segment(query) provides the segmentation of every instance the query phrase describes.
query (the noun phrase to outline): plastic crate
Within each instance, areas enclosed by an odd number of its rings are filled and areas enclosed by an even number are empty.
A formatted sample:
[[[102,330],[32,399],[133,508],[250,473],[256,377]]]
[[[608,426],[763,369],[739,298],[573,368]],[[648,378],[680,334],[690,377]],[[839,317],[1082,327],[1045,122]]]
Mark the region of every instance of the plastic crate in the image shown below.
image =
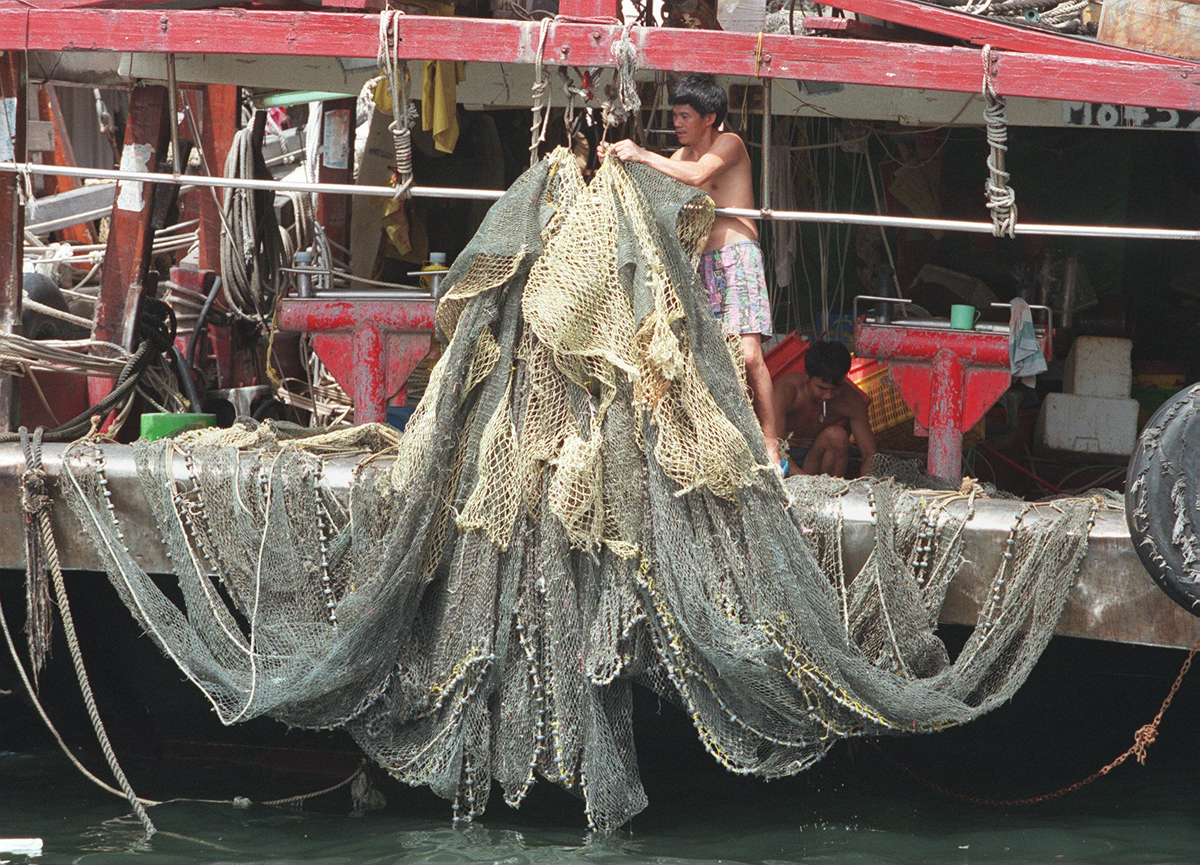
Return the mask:
[[[914,413],[905,403],[898,389],[890,378],[886,365],[879,365],[878,369],[873,370],[855,382],[868,398],[868,418],[872,431],[877,436],[883,432],[911,421],[914,417]]]

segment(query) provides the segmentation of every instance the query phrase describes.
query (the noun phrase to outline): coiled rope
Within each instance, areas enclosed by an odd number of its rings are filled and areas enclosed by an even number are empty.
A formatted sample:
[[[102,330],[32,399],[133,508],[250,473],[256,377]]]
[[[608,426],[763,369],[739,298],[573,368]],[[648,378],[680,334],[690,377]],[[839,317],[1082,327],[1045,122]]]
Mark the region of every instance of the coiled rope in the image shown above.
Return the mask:
[[[540,29],[534,64],[534,80],[531,91],[532,97],[532,114],[530,154],[530,167],[535,166],[539,160],[539,146],[545,139],[549,117],[550,95],[550,76],[543,66],[545,44],[551,19],[545,17],[540,23]]]
[[[268,327],[271,320],[278,291],[278,273],[283,261],[284,246],[274,208],[274,194],[266,191],[229,187],[224,192],[222,210],[228,230],[221,235],[220,260],[226,299],[231,312],[239,318]],[[228,178],[256,179],[252,129],[246,126],[235,133],[225,165],[224,176]]]
[[[399,59],[400,27],[401,11],[385,9],[380,14],[377,62],[387,82],[391,102],[393,118],[388,128],[392,135],[395,153],[397,179],[396,198],[411,198],[411,188],[413,184],[411,130],[416,118],[416,111],[409,98],[407,61]]]
[[[611,45],[611,52],[617,61],[614,76],[615,94],[613,99],[602,102],[602,120],[605,127],[617,126],[641,108],[641,101],[637,91],[635,77],[637,69],[638,50],[630,38],[632,22],[628,22],[623,27],[620,38]]]
[[[1014,237],[1017,220],[1017,210],[1014,190],[1009,184],[1010,174],[1005,169],[1005,155],[1007,148],[1006,99],[999,95],[995,87],[996,59],[991,46],[985,44],[982,51],[983,68],[983,94],[986,103],[984,112],[989,153],[987,158],[988,178],[985,185],[986,205],[992,216],[994,236]]]

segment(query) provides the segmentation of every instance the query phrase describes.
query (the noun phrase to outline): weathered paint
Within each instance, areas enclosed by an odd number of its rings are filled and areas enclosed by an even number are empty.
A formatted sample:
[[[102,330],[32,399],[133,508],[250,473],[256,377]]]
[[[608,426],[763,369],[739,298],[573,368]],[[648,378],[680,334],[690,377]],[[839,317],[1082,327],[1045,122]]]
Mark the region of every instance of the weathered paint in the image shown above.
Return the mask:
[[[337,381],[354,399],[355,423],[382,422],[386,419],[386,402],[395,395],[400,395],[409,376],[428,354],[435,324],[436,302],[421,300],[334,300],[285,298],[279,305],[279,325],[281,330],[311,333],[313,349]]]
[[[155,184],[147,183],[140,188],[136,210],[132,195],[127,195],[124,204],[114,202],[92,335],[94,339],[118,344],[129,350],[134,346],[136,320],[146,282],[153,239],[151,223]],[[132,92],[123,153],[137,152],[141,161],[152,167],[166,150],[168,135],[167,90],[160,86],[140,86]],[[94,404],[107,395],[113,384],[110,378],[89,377],[89,396]]]
[[[237,9],[185,10],[103,9],[7,9],[0,10],[0,49],[60,51],[121,51],[375,58],[379,19],[368,14]],[[640,68],[669,71],[703,70],[718,74],[826,81],[905,88],[973,93],[979,91],[982,66],[978,49],[801,36],[635,27],[629,33],[639,50]],[[999,95],[1200,110],[1200,66],[1187,63],[1163,64],[1129,51],[1127,60],[1004,52],[998,59],[994,80]],[[401,54],[405,59],[458,60],[530,64],[535,60],[539,22],[430,16],[401,17]],[[612,44],[622,36],[617,24],[557,22],[549,26],[544,56],[566,59],[576,67],[615,65]]]
[[[955,481],[960,481],[963,432],[973,427],[1008,389],[1011,382],[1008,334],[892,325],[872,325],[860,322],[856,328],[855,341],[858,356],[888,361],[890,374],[907,405],[913,410],[917,424],[929,432],[928,471],[933,475]]]
[[[0,178],[0,331],[10,333],[19,332],[22,311],[24,222],[25,210],[19,189],[22,179],[18,174],[7,174]],[[0,111],[4,119],[0,124],[0,150],[12,152],[13,158],[24,161],[25,155],[27,72],[24,52],[9,52],[0,57],[0,94],[15,94],[3,100]],[[0,431],[14,430],[18,404],[18,393],[15,376],[0,376]]]

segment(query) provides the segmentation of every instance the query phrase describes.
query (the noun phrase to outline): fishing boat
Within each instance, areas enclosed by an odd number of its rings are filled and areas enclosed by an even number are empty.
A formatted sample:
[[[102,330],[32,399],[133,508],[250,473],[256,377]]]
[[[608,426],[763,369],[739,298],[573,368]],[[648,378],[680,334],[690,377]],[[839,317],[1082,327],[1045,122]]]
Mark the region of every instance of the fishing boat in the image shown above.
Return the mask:
[[[988,13],[910,0],[839,0],[835,3],[618,4],[615,0],[563,0],[555,10],[517,2],[379,5],[369,0],[234,6],[110,0],[24,0],[0,4],[0,317],[4,376],[0,377],[0,568],[10,625],[36,555],[77,581],[111,579],[137,620],[169,655],[172,644],[137,614],[141,589],[118,586],[123,563],[147,579],[178,573],[180,549],[206,555],[190,522],[183,548],[165,541],[163,504],[146,493],[147,467],[130,441],[250,417],[329,427],[406,423],[436,379],[443,278],[458,287],[471,265],[462,256],[496,200],[557,143],[592,177],[600,141],[626,134],[666,148],[667,85],[678,72],[712,73],[730,88],[730,122],[751,145],[760,208],[726,214],[759,221],[770,265],[778,330],[795,331],[767,353],[775,374],[797,369],[807,334],[850,342],[858,359],[850,377],[871,397],[872,422],[884,448],[923,460],[924,530],[954,526],[954,574],[934,612],[943,626],[996,627],[1006,571],[1024,532],[1051,531],[1064,509],[1036,500],[1050,491],[1088,501],[1062,567],[1073,571],[1051,628],[1058,636],[1193,651],[1200,640],[1192,483],[1186,449],[1200,372],[1186,350],[1200,284],[1186,202],[1200,190],[1189,132],[1200,128],[1197,58],[1182,25],[1146,30],[1134,4],[1108,0],[1097,23],[1088,4],[1048,2]],[[871,571],[891,537],[872,487],[850,484],[814,504],[805,519],[837,525],[838,565],[848,580]],[[322,458],[315,531],[342,530],[369,460]],[[580,792],[601,829],[629,816],[591,803],[585,766],[554,764],[540,730],[560,723],[539,714],[531,769]],[[673,651],[672,619],[647,578],[639,581],[654,635],[641,650],[664,659],[662,688],[694,673]],[[1014,299],[1031,299],[1030,335],[1050,364],[1038,388],[1013,386]],[[46,650],[52,615],[48,575],[41,602],[29,601],[31,643],[0,668],[14,688]],[[482,687],[498,650],[464,659],[431,713]],[[156,480],[182,499],[201,486],[190,452],[167,453]],[[476,766],[466,744],[451,792],[456,817],[476,814]],[[742,769],[704,730],[705,710],[680,698],[716,759]],[[917,580],[933,549],[910,537],[903,551]],[[953,302],[985,313],[965,329],[944,315]],[[964,471],[1014,493],[976,496]],[[1142,299],[1127,281],[1135,273],[1162,286]],[[240,718],[203,682],[223,721]],[[552,677],[531,659],[532,694]],[[324,587],[330,625],[337,627],[335,588]],[[390,454],[409,433],[370,446]],[[1090,487],[1123,491],[1121,508]],[[243,616],[235,588],[220,584]]]

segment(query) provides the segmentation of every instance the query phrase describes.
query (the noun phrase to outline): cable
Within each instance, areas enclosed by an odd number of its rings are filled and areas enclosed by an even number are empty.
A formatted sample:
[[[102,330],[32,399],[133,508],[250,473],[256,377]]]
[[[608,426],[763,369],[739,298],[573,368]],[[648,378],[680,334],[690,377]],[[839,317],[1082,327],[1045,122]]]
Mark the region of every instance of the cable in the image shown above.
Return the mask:
[[[221,289],[222,280],[220,276],[216,276],[212,286],[201,307],[189,338],[186,355],[188,364],[194,368],[199,335],[205,325],[207,317],[212,306]]]

